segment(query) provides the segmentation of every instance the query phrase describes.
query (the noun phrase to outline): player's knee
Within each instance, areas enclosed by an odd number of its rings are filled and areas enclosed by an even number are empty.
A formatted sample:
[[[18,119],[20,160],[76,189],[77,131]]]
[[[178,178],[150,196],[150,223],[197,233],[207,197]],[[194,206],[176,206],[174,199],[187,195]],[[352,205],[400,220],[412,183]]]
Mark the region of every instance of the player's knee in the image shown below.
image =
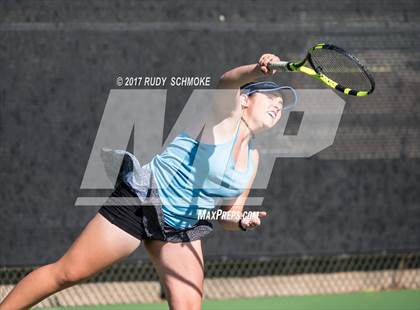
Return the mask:
[[[187,309],[192,310],[200,310],[202,305],[202,297],[201,293],[199,294],[187,294],[184,292],[172,292],[170,295],[169,302],[171,310],[183,310]]]
[[[87,275],[82,269],[77,267],[78,266],[70,266],[57,264],[58,266],[57,265],[56,279],[60,287],[61,286],[68,286],[79,283],[89,277]]]

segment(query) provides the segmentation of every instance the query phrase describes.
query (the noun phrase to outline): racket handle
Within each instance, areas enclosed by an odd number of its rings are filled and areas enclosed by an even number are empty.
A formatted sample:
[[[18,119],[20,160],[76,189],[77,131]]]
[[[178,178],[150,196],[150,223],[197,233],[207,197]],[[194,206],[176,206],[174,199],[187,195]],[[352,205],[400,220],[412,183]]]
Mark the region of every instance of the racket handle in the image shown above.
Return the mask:
[[[272,69],[284,71],[289,71],[287,66],[289,62],[284,61],[280,61],[280,62],[269,63],[268,66],[268,67],[270,70]]]

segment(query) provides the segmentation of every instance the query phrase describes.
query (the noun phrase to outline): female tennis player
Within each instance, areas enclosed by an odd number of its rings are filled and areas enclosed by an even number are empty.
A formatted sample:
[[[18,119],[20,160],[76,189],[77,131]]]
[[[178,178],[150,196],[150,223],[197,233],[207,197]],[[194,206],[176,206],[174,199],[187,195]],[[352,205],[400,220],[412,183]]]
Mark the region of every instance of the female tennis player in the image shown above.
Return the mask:
[[[272,82],[254,82],[263,75],[271,75],[276,72],[268,68],[268,63],[281,61],[274,54],[263,54],[257,63],[238,67],[223,74],[218,84],[218,89],[232,89],[231,101],[215,108],[215,113],[206,122],[206,127],[199,132],[191,130],[179,134],[161,154],[155,156],[150,163],[140,167],[134,156],[125,156],[116,188],[110,198],[141,198],[141,205],[104,205],[87,225],[66,253],[54,263],[40,267],[29,274],[18,283],[0,305],[0,310],[28,309],[53,293],[79,283],[129,255],[143,242],[164,286],[170,309],[200,309],[203,296],[204,269],[201,239],[212,230],[212,223],[198,218],[199,210],[209,210],[215,207],[220,198],[224,199],[222,210],[242,214],[244,203],[248,195],[258,168],[259,156],[257,149],[251,143],[255,134],[273,127],[280,120],[283,104],[282,90],[294,90],[287,86],[280,86]],[[260,225],[262,217],[266,216],[266,212],[259,212],[253,217],[217,219],[226,230],[250,230]],[[138,186],[149,181],[147,191]],[[146,205],[153,198],[159,202]]]

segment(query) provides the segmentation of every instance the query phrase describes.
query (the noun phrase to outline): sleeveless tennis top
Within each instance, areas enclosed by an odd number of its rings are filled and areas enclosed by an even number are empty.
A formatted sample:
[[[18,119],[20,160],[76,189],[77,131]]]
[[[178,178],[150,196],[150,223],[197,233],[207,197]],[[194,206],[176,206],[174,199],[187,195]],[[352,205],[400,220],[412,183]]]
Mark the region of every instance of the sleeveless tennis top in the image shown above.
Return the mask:
[[[182,229],[189,228],[198,222],[198,213],[209,211],[214,208],[220,199],[237,197],[246,189],[253,171],[253,164],[251,156],[252,138],[248,144],[247,168],[243,171],[236,169],[233,157],[233,147],[238,139],[240,124],[239,119],[234,137],[224,144],[205,144],[194,139],[184,132],[180,132],[161,154],[155,156],[147,165],[151,170],[156,182],[160,199],[162,203],[163,221],[175,228]]]

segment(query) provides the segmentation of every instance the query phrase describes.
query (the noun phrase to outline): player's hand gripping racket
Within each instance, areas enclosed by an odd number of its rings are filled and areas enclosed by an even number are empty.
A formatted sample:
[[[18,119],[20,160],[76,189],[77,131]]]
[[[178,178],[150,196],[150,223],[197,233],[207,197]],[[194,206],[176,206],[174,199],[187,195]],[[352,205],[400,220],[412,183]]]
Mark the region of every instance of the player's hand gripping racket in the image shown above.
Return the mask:
[[[268,69],[273,69],[287,71],[301,72],[319,80],[328,86],[341,92],[347,95],[362,96],[366,96],[372,93],[375,88],[375,83],[373,78],[367,69],[358,59],[341,48],[330,44],[321,43],[316,45],[309,50],[305,58],[299,62],[286,62],[284,61],[268,64]]]

